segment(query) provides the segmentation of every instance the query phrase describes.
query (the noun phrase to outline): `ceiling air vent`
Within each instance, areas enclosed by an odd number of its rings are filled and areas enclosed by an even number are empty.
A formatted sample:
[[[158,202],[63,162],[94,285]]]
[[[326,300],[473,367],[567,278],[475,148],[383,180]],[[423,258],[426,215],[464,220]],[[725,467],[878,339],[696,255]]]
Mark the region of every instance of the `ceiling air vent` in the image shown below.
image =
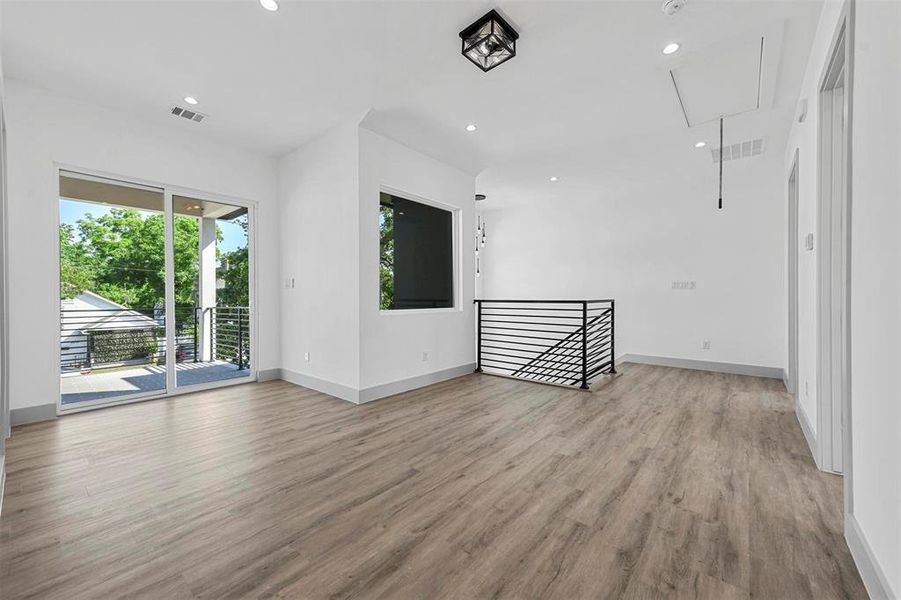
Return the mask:
[[[185,108],[176,105],[171,107],[170,111],[172,115],[188,119],[198,123],[205,119],[207,115]]]
[[[723,146],[723,160],[725,161],[742,159],[761,155],[764,151],[764,141],[761,137],[756,139]],[[711,153],[713,162],[718,163],[720,159],[720,148],[712,148]]]

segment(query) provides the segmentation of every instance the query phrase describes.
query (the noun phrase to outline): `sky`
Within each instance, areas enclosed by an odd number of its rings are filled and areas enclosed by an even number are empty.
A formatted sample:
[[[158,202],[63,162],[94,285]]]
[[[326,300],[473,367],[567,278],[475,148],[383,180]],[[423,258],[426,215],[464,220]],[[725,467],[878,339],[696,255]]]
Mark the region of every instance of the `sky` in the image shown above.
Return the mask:
[[[90,214],[97,217],[110,213],[111,207],[90,203],[60,199],[60,224],[75,224],[79,220]],[[247,246],[247,241],[243,229],[235,223],[219,220],[217,223],[223,236],[222,241],[218,243],[218,249],[222,252],[229,252]]]

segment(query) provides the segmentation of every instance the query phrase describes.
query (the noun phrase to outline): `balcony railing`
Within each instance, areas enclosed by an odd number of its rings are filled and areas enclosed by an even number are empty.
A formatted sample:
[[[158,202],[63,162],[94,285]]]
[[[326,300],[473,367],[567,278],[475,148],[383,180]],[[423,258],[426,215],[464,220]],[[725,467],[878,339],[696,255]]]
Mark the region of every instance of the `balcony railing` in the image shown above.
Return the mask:
[[[165,311],[160,308],[117,309],[61,309],[61,368],[63,372],[134,365],[164,365],[166,361],[165,326]],[[175,308],[175,363],[219,361],[231,362],[240,369],[250,366],[250,312],[248,307],[188,307]]]
[[[589,382],[602,375],[615,374],[614,353],[614,301],[610,299],[602,300],[491,300],[477,299],[477,371],[495,373],[543,383],[589,388]]]

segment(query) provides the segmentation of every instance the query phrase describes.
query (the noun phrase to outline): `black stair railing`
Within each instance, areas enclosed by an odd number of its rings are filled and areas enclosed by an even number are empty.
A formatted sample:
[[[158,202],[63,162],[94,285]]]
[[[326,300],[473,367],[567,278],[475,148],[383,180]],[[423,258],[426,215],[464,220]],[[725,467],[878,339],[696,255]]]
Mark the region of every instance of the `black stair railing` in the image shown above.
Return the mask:
[[[614,300],[496,300],[476,299],[477,313],[477,371],[499,374],[544,383],[588,388],[591,381],[602,375],[615,374],[615,348],[614,343],[615,309]]]

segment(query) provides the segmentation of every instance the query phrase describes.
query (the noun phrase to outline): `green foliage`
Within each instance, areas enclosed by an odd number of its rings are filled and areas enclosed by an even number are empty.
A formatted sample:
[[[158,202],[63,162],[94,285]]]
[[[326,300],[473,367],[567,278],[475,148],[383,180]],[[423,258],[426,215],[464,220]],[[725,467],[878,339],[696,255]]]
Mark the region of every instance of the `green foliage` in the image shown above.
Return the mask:
[[[385,311],[394,308],[394,210],[392,206],[387,204],[381,204],[379,221],[380,229],[380,263],[379,267],[380,289],[380,308]]]
[[[95,272],[90,257],[84,254],[74,241],[74,227],[70,224],[62,224],[59,229],[61,269],[60,277],[61,285],[61,295],[63,299],[73,298],[85,290],[94,288],[96,283],[95,278]]]
[[[233,251],[224,253],[219,256],[221,267],[217,277],[224,282],[224,287],[217,291],[217,305],[222,306],[249,306],[249,261],[248,248],[244,246]],[[246,237],[248,223],[246,214],[235,221],[243,230]]]
[[[124,306],[135,308],[163,307],[165,296],[164,216],[159,214],[148,214],[133,209],[116,208],[101,216],[87,215],[75,224],[60,225],[61,295],[63,299],[73,298],[88,289]],[[197,306],[199,291],[199,220],[191,217],[177,216],[174,220],[175,304],[180,307]],[[247,249],[243,248],[225,255],[234,274],[226,276],[226,288],[219,291],[220,305],[226,303],[247,306]],[[221,231],[216,235],[221,241]]]
[[[246,246],[231,252],[224,253],[219,257],[223,269],[219,276],[224,282],[224,287],[217,291],[217,305],[222,306],[249,306],[249,300],[248,293],[249,271],[248,250]]]

